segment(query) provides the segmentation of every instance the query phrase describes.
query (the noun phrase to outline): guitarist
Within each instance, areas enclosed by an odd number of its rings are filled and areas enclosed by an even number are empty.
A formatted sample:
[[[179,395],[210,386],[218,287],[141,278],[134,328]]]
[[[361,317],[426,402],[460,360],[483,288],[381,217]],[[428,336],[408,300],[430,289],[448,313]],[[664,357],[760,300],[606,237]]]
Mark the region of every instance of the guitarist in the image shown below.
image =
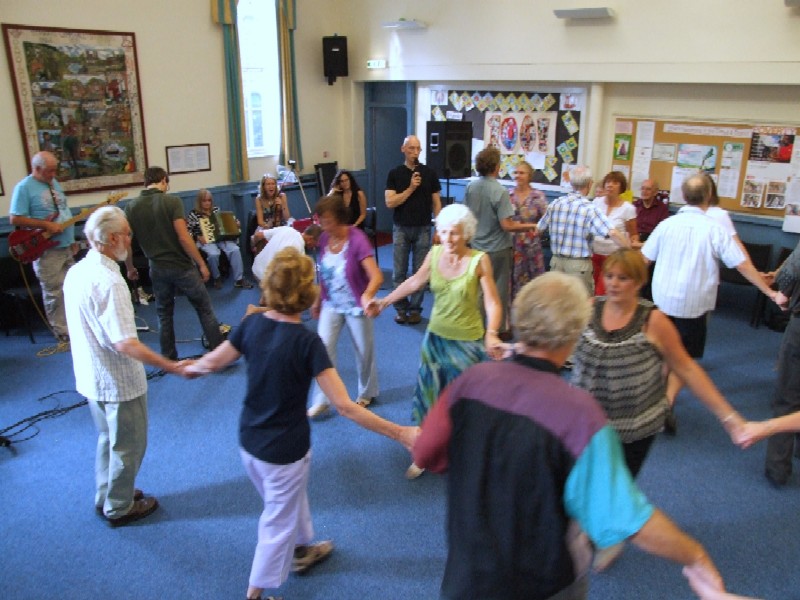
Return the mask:
[[[58,161],[52,153],[43,151],[34,155],[31,162],[32,172],[17,184],[13,192],[10,209],[10,223],[16,227],[38,228],[52,234],[52,240],[57,241],[59,245],[44,252],[41,257],[33,262],[34,271],[41,284],[44,307],[49,324],[60,343],[69,342],[62,288],[67,271],[74,265],[74,225],[64,228],[63,223],[71,219],[72,215],[67,205],[65,194],[55,176],[58,169]]]

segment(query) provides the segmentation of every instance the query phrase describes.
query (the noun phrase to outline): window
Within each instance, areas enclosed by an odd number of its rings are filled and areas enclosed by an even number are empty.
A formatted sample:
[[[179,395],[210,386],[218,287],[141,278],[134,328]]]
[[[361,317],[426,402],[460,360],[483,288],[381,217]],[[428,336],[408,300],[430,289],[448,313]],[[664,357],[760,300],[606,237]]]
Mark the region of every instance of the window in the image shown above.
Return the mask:
[[[265,0],[239,0],[238,5],[238,23],[248,158],[278,155],[280,150],[280,75],[278,55],[277,17],[275,3]]]

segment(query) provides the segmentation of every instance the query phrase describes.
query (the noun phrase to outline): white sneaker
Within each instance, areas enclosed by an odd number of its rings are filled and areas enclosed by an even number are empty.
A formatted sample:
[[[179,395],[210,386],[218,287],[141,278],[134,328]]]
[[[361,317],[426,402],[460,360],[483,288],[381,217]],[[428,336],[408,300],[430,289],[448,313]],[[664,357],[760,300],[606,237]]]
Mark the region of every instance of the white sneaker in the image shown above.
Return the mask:
[[[414,463],[412,463],[408,468],[405,473],[405,477],[410,480],[416,479],[422,475],[425,471],[425,469],[418,466]]]
[[[292,571],[299,574],[305,574],[310,568],[326,559],[332,553],[334,546],[331,540],[314,543],[316,544],[299,546],[295,547],[292,565]]]
[[[330,405],[326,402],[321,402],[310,407],[307,412],[307,416],[312,419],[320,417],[327,413],[330,409]]]

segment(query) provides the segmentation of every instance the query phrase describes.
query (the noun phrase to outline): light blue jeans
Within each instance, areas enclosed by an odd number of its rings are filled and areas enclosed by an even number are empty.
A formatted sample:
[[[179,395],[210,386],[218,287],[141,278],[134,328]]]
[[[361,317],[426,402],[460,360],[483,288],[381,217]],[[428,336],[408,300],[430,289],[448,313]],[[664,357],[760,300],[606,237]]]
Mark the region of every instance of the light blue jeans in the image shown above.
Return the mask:
[[[198,244],[199,248],[206,253],[208,266],[212,277],[216,279],[220,278],[219,262],[220,258],[220,253],[224,252],[230,264],[234,282],[243,279],[243,265],[241,253],[238,245],[232,241],[223,241],[210,244]]]
[[[374,350],[374,335],[373,320],[363,315],[356,316],[339,313],[323,303],[318,324],[318,333],[324,344],[332,363],[336,368],[337,358],[337,343],[342,329],[345,324],[352,340],[356,357],[358,380],[358,397],[369,398],[376,398],[379,390],[376,361]],[[322,391],[318,384],[315,384],[312,399],[312,406],[329,403],[328,399]]]
[[[146,450],[148,424],[147,393],[129,401],[117,402],[99,402],[88,399],[88,405],[98,432],[95,465],[96,493],[95,498],[95,506],[103,509],[104,514],[110,518],[118,518],[128,513],[132,508],[136,477]]]

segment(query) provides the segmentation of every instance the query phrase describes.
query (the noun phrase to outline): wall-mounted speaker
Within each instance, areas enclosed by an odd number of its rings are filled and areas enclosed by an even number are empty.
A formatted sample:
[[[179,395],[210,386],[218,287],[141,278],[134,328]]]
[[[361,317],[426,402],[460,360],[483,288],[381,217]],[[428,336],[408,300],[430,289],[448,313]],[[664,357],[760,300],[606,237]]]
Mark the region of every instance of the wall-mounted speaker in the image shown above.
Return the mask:
[[[323,53],[324,75],[327,78],[329,86],[333,84],[337,77],[343,77],[348,75],[347,38],[344,36],[327,36],[323,38]]]
[[[472,123],[468,121],[427,121],[426,156],[427,165],[436,171],[438,177],[451,178],[465,178],[471,176],[471,159]]]

